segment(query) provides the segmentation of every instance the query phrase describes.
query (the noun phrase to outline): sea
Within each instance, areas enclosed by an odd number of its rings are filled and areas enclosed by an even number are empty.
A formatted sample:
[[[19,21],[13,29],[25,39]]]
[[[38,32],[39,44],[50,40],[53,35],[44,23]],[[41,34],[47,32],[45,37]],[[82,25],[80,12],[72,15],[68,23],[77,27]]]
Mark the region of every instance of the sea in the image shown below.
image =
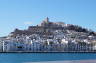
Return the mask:
[[[22,63],[33,62],[37,62],[50,61],[64,61],[77,60],[95,60],[96,58],[96,53],[0,53],[0,63]]]

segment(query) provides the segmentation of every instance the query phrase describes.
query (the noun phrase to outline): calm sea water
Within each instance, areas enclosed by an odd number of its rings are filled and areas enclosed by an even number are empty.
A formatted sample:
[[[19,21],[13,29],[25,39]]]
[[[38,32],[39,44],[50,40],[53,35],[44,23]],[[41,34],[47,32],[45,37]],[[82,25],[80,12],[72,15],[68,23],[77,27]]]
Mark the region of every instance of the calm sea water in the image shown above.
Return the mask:
[[[83,60],[96,59],[96,53],[0,53],[0,63],[20,63],[29,62],[33,62],[46,61],[58,61],[71,60]]]

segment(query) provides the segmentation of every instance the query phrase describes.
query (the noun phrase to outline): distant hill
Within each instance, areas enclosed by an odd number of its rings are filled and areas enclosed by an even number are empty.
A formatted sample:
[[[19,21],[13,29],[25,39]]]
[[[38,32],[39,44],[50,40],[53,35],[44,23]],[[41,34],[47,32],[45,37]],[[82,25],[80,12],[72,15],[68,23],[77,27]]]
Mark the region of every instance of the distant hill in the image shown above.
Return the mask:
[[[43,20],[43,22],[38,25],[34,26],[29,26],[28,29],[22,30],[16,29],[7,36],[5,37],[0,38],[1,47],[0,51],[24,51],[39,52],[37,51],[42,52],[51,52],[49,51],[53,52],[51,51],[55,52],[53,51],[58,52],[63,52],[67,51],[67,52],[71,51],[72,53],[72,51],[79,52],[92,52],[92,51],[96,52],[96,34],[95,32],[82,27],[77,25],[70,24],[66,24],[63,22],[51,22],[50,23],[49,18],[45,18],[47,19]]]
[[[87,29],[81,27],[77,25],[67,24],[66,24],[63,22],[51,22],[50,23],[49,18],[44,19],[46,20],[42,20],[44,21],[40,24],[36,26],[29,26],[28,29],[24,30],[15,29],[14,31],[10,33],[14,38],[16,35],[25,35],[38,34],[42,35],[43,34],[48,35],[53,34],[53,31],[56,30],[63,30],[61,31],[69,30],[70,32],[70,30],[75,32],[79,32],[88,33],[86,34],[96,36],[96,33],[93,31],[91,31]]]

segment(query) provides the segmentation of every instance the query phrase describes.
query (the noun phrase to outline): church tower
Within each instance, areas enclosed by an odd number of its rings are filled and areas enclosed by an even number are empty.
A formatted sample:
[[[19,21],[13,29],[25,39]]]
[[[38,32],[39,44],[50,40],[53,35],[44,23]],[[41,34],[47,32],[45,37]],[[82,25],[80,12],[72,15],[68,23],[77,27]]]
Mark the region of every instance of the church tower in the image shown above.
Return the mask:
[[[49,18],[47,17],[44,21],[45,23],[49,23]]]
[[[48,17],[44,19],[40,25],[41,26],[47,26],[50,22]]]

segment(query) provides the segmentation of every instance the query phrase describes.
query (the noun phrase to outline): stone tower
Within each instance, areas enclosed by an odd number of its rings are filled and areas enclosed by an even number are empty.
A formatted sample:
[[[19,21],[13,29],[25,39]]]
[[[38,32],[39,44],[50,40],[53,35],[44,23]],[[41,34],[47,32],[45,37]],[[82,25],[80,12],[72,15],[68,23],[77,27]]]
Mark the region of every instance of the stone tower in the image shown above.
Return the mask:
[[[44,19],[40,25],[37,26],[47,26],[50,22],[48,17]]]
[[[44,21],[45,23],[49,23],[49,18],[47,17]]]

